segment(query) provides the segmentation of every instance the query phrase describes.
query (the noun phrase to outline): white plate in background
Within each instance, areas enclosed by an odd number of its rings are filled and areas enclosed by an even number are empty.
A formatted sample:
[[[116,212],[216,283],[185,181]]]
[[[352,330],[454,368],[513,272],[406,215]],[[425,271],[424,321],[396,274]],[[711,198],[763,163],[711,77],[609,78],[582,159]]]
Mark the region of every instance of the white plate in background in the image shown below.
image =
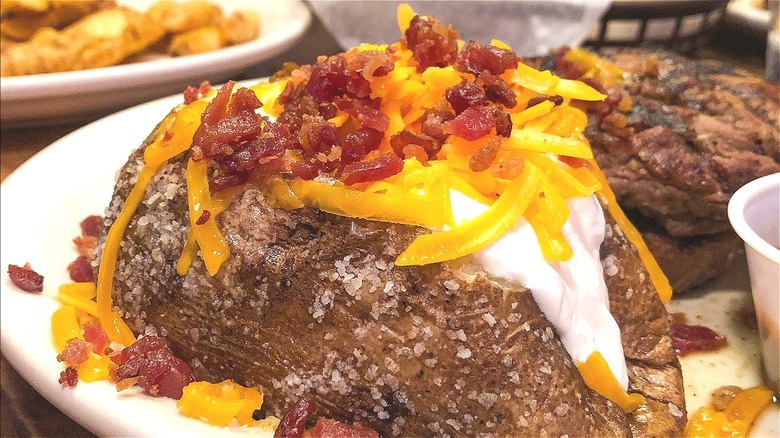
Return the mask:
[[[178,411],[173,400],[142,395],[137,387],[118,394],[110,382],[79,383],[75,388],[64,388],[57,382],[64,365],[57,362],[51,334],[50,317],[59,304],[55,297],[60,284],[70,282],[65,268],[77,256],[72,239],[80,233],[79,222],[89,215],[103,213],[111,198],[116,171],[124,164],[131,151],[138,147],[155,126],[183,97],[175,95],[122,111],[81,128],[57,141],[34,156],[5,179],[0,188],[0,267],[29,262],[34,269],[45,277],[43,294],[27,294],[14,286],[3,268],[0,280],[0,347],[5,358],[34,388],[59,409],[89,430],[101,436],[233,436],[237,433],[251,433],[258,436],[258,430],[250,428],[219,428],[183,416]],[[762,382],[758,334],[735,323],[734,316],[742,308],[752,308],[747,271],[743,259],[737,259],[721,279],[696,292],[674,298],[667,308],[674,312],[686,312],[691,324],[707,325],[729,338],[729,346],[717,352],[692,354],[681,359],[689,414],[709,400],[709,393],[721,385],[737,384],[746,387]],[[765,428],[754,436],[776,436],[778,409],[765,415]]]
[[[300,0],[210,0],[220,4],[225,14],[236,10],[249,10],[258,12],[261,22],[260,35],[256,40],[207,53],[172,58],[168,57],[152,60],[100,68],[67,72],[7,77],[0,78],[0,121],[3,129],[30,126],[41,126],[85,120],[157,98],[181,92],[189,85],[198,86],[204,79],[219,84],[233,78],[248,67],[279,54],[292,46],[304,33],[311,21],[310,9]],[[145,11],[157,0],[119,0],[118,4],[124,4],[139,11]]]

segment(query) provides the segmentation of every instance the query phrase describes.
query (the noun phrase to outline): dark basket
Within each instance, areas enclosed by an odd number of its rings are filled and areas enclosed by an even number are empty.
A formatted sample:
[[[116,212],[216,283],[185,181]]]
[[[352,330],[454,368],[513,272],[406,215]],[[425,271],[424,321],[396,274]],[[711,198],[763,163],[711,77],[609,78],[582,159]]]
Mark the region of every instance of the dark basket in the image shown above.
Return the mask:
[[[682,53],[690,53],[707,44],[714,32],[726,8],[728,0],[614,0],[595,29],[582,45],[595,48],[618,46],[623,47],[650,46],[662,47]]]

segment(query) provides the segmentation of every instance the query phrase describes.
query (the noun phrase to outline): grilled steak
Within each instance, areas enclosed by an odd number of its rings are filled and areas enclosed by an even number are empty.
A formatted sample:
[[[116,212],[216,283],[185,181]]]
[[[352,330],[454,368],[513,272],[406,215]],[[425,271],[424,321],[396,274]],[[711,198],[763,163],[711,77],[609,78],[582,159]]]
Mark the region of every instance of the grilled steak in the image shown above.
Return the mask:
[[[528,290],[490,278],[466,259],[424,266],[396,267],[392,262],[423,228],[346,218],[307,208],[289,212],[269,207],[259,189],[250,186],[217,218],[232,255],[215,277],[209,276],[198,257],[184,277],[175,270],[189,224],[183,160],[179,158],[166,165],[152,181],[123,238],[115,273],[113,299],[136,334],[153,330],[166,338],[176,355],[189,362],[201,377],[214,381],[230,378],[243,385],[264,387],[266,409],[279,416],[304,394],[318,404],[317,414],[348,422],[359,421],[386,436],[516,436],[520,435],[679,436],[686,419],[680,367],[671,345],[667,315],[635,250],[611,218],[607,217],[607,238],[602,247],[612,312],[621,328],[631,390],[645,395],[647,403],[630,415],[589,389]],[[143,161],[140,148],[121,171],[107,217],[113,221],[134,183]]]
[[[755,178],[780,171],[780,132],[778,122],[780,111],[780,92],[778,88],[743,71],[714,60],[696,61],[669,52],[646,49],[604,49],[599,54],[617,65],[624,73],[624,80],[614,88],[623,88],[633,99],[633,108],[622,114],[618,111],[606,115],[602,107],[591,112],[590,123],[586,132],[598,161],[623,206],[646,237],[649,245],[677,292],[699,285],[721,272],[733,253],[740,248],[738,237],[731,231],[726,212],[728,200],[739,187]],[[553,55],[540,62],[553,69],[562,67],[560,56]]]

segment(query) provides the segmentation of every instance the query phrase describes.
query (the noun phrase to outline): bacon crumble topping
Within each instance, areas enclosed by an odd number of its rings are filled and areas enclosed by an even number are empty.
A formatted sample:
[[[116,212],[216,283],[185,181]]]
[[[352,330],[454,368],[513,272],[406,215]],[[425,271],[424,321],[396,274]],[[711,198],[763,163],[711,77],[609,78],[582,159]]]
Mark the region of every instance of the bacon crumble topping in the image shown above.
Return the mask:
[[[512,131],[512,119],[505,110],[518,105],[515,93],[507,82],[498,75],[515,66],[521,59],[510,50],[469,40],[460,52],[457,45],[459,34],[450,26],[444,26],[433,17],[421,18],[417,16],[411,22],[401,42],[412,52],[419,73],[430,67],[452,67],[461,74],[461,82],[447,89],[443,100],[424,110],[420,127],[390,130],[390,118],[380,110],[381,97],[372,97],[371,82],[392,73],[398,56],[392,46],[382,50],[354,50],[328,57],[320,57],[315,64],[306,66],[286,65],[272,80],[289,79],[277,100],[281,110],[275,120],[255,113],[263,104],[250,89],[240,88],[233,93],[234,83],[230,81],[222,87],[205,110],[190,151],[194,161],[208,159],[211,167],[210,189],[215,192],[243,184],[252,178],[282,175],[310,180],[322,174],[337,178],[346,185],[378,181],[401,172],[404,159],[414,157],[425,164],[434,159],[451,135],[472,141],[485,137],[494,130],[499,137],[508,138]],[[496,160],[491,146],[475,158],[478,169]],[[190,87],[185,92],[185,103],[208,88],[202,84],[199,90]],[[339,114],[348,115],[352,120],[338,126],[334,119]],[[392,153],[378,151],[381,142],[388,142]]]
[[[25,292],[36,293],[42,292],[43,288],[43,283],[44,277],[33,270],[27,262],[23,267],[17,265],[9,264],[7,272],[8,272],[10,278],[14,284]]]

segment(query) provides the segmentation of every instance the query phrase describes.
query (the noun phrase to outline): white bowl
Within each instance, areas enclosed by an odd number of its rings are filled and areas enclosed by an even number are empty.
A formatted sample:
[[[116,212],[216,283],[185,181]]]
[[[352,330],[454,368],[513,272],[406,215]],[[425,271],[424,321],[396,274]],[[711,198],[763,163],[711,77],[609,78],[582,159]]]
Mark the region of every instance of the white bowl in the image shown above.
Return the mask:
[[[780,390],[780,292],[780,172],[754,180],[738,189],[731,199],[728,206],[728,214],[732,227],[744,242],[750,276],[752,292],[763,350],[764,364],[767,374],[768,382],[776,390]]]

